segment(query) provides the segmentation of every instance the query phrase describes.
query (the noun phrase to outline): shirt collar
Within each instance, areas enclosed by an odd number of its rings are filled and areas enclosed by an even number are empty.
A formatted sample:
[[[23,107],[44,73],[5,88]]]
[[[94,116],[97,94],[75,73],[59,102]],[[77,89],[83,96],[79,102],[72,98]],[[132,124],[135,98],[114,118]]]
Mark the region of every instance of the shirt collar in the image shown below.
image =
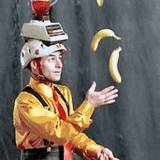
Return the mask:
[[[45,96],[49,98],[53,97],[52,96],[52,88],[47,85],[46,84],[32,78],[30,78],[30,80],[29,84],[31,87],[33,89],[41,95]]]

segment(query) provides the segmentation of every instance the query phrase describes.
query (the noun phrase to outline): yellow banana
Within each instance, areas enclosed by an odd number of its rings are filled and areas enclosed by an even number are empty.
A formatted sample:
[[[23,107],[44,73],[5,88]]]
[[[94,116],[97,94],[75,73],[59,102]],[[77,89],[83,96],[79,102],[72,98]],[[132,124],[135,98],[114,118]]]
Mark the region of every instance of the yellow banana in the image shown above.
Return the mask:
[[[121,40],[121,38],[116,35],[115,34],[111,29],[103,29],[99,31],[93,36],[91,43],[91,47],[92,51],[96,52],[98,46],[100,41],[101,41],[101,39],[108,37],[113,37],[118,40]]]
[[[104,0],[97,0],[97,3],[99,7],[103,7],[102,6],[104,2]]]
[[[121,83],[122,81],[121,75],[120,74],[118,70],[118,64],[119,56],[119,52],[123,49],[120,47],[116,48],[118,49],[113,50],[113,51],[110,56],[109,61],[109,71],[113,80],[118,83]]]

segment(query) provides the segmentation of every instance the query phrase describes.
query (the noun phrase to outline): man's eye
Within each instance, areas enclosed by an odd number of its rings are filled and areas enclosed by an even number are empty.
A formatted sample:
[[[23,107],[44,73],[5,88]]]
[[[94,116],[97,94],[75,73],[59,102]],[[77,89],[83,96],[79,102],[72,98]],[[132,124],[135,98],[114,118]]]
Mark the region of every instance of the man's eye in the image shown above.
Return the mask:
[[[56,59],[53,57],[51,58],[49,58],[48,61],[54,61]]]

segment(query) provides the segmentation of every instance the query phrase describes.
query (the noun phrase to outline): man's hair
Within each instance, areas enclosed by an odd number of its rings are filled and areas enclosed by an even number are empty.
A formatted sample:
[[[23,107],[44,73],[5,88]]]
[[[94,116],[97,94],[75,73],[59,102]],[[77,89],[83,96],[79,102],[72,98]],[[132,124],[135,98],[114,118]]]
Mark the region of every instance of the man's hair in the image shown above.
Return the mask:
[[[25,67],[31,71],[31,62],[29,62],[29,64]],[[36,58],[30,61],[32,61],[37,59],[41,59],[41,57],[37,57],[39,58]]]
[[[30,63],[25,67],[31,71],[31,68]]]

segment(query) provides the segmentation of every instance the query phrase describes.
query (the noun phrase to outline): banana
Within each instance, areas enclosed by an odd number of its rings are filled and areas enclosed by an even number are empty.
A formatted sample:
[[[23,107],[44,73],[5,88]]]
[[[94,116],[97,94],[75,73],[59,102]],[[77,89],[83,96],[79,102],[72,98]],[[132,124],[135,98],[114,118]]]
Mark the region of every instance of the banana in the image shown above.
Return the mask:
[[[97,3],[99,7],[103,7],[102,6],[104,2],[104,0],[97,0]]]
[[[120,47],[116,48],[118,49],[113,50],[110,56],[109,61],[109,71],[113,80],[118,83],[121,83],[122,81],[121,75],[120,74],[118,70],[118,64],[119,56],[119,52],[123,49]]]
[[[101,39],[108,37],[113,37],[118,40],[121,40],[121,38],[116,35],[115,34],[111,29],[102,29],[96,33],[93,37],[91,43],[91,48],[93,52],[96,52],[98,46],[100,41],[101,41]]]

